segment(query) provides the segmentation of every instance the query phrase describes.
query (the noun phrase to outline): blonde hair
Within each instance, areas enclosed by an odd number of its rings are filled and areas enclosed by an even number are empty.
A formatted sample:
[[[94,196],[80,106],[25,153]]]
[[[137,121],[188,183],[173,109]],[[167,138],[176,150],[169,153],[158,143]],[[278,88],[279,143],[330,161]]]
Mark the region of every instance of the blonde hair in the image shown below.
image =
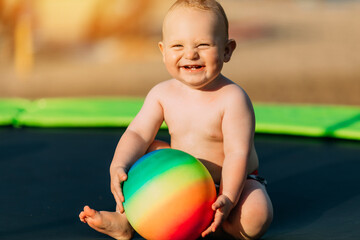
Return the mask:
[[[196,8],[202,10],[211,11],[215,13],[218,17],[220,20],[221,18],[223,22],[225,27],[225,36],[227,40],[229,37],[228,28],[229,30],[229,25],[227,17],[225,12],[223,8],[220,3],[215,0],[178,0],[170,7],[169,12],[174,9],[178,7],[183,7]]]

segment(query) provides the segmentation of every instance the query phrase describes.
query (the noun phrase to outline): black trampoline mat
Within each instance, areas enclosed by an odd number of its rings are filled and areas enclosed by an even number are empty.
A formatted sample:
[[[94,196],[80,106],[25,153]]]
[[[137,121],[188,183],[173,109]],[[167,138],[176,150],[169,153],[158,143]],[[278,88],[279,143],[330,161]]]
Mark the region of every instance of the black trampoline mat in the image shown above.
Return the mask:
[[[110,189],[109,166],[118,140],[124,129],[101,129],[97,128],[87,129],[74,129],[0,128],[0,239],[8,240],[17,239],[112,239],[99,233],[79,221],[78,214],[86,204],[98,210],[114,210],[115,205]],[[260,160],[260,174],[268,179],[268,191],[274,206],[274,222],[262,239],[275,240],[310,239],[360,239],[360,174],[360,143],[355,141],[277,136],[273,135],[256,135],[255,142]],[[159,132],[158,139],[168,140],[170,136],[165,132]],[[137,234],[134,239],[142,239]]]

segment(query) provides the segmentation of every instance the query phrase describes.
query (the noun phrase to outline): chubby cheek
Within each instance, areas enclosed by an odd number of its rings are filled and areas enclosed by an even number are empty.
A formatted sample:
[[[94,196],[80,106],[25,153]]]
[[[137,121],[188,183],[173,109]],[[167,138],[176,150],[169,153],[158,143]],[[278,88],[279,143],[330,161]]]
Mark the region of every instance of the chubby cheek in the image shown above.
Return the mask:
[[[213,71],[217,71],[221,70],[223,63],[223,57],[219,55],[220,54],[216,51],[208,51],[203,57],[205,60],[206,58],[206,63],[207,67],[212,69]]]
[[[164,59],[164,64],[167,70],[172,77],[176,78],[176,74],[177,75],[179,70],[178,67],[177,62],[178,64],[178,57],[177,59],[176,55],[170,54],[172,55],[168,54],[164,56],[163,61]]]
[[[179,54],[173,53],[167,53],[166,55],[165,53],[164,60],[166,67],[171,68],[177,68],[177,65],[180,59]]]
[[[179,54],[173,53],[168,53],[167,56],[168,61],[174,63],[176,63],[179,59]]]

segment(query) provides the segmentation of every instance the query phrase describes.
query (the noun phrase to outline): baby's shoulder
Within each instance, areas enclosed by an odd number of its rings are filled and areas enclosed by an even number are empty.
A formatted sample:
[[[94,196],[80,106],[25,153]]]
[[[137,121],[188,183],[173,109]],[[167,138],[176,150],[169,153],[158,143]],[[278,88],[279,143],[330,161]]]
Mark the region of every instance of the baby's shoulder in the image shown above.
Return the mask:
[[[175,87],[174,88],[175,83],[174,79],[170,79],[170,80],[163,81],[155,85],[150,91],[151,92],[161,93],[165,93],[169,92],[169,91],[174,89]]]
[[[225,86],[221,89],[223,91],[222,96],[222,104],[224,113],[227,112],[238,114],[240,114],[237,116],[244,116],[244,114],[248,114],[253,115],[253,106],[251,101],[245,90],[241,87],[235,83],[232,83]]]
[[[166,80],[168,81],[164,81],[157,84],[148,92],[146,99],[153,100],[160,102],[160,103],[164,101],[168,98],[169,94],[171,95],[171,94],[174,90],[174,81],[172,80]]]
[[[237,101],[248,101],[249,99],[248,95],[247,94],[243,88],[237,84],[231,81],[229,81],[225,86],[220,89],[220,91],[219,91],[225,101],[232,101],[230,102]]]

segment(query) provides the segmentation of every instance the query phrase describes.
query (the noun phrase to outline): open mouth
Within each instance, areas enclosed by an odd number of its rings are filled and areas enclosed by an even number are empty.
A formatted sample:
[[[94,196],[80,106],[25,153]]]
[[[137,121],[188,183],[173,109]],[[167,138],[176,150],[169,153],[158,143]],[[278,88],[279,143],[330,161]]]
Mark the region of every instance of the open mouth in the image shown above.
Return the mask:
[[[184,69],[192,71],[200,70],[204,68],[206,66],[200,65],[187,65],[183,66]]]

